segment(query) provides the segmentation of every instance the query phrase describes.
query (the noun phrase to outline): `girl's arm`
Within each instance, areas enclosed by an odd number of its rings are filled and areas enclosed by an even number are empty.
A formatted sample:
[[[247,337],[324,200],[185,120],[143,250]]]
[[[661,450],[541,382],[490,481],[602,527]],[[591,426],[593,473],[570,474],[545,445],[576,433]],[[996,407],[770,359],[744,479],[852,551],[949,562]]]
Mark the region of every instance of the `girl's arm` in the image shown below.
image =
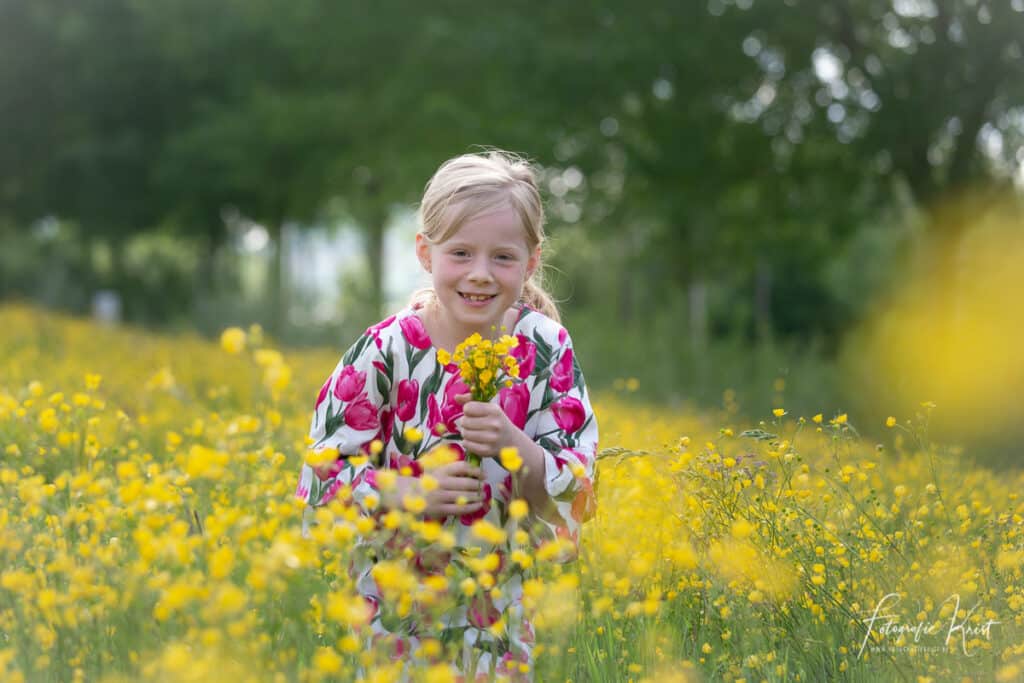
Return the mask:
[[[535,421],[529,428],[532,436],[516,425],[498,404],[471,401],[468,393],[455,397],[464,407],[464,416],[458,421],[464,448],[482,456],[497,457],[502,447],[514,445],[523,461],[523,467],[516,474],[523,494],[535,515],[552,527],[552,532],[576,540],[581,524],[593,515],[596,501],[593,486],[598,430],[581,370],[576,361],[568,334],[562,328],[551,354],[549,367],[538,370],[539,382],[532,393],[543,397],[536,411]]]
[[[557,512],[551,498],[548,494],[545,487],[545,457],[544,450],[521,430],[516,429],[511,445],[516,448],[523,462],[522,467],[515,475],[519,488],[534,514],[546,521],[553,523],[557,521]]]

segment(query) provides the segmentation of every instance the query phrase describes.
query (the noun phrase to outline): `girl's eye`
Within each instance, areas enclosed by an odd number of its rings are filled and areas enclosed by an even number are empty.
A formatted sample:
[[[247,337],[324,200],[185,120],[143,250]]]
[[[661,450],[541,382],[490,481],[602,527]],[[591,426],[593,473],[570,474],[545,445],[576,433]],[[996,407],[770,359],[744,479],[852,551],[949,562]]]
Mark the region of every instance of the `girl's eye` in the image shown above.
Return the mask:
[[[468,252],[464,250],[454,250],[452,253],[453,256],[458,257],[464,257],[468,255]]]
[[[509,254],[500,254],[495,257],[499,260],[501,260],[508,261],[513,260],[513,256]]]

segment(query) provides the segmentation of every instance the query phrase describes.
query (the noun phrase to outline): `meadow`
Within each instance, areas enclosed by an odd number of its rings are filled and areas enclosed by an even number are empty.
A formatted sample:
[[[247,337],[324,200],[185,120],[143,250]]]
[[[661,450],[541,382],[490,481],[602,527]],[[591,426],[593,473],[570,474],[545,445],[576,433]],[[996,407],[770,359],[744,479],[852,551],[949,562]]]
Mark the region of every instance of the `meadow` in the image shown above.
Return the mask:
[[[929,432],[937,407],[925,401],[914,414],[889,417],[882,444],[862,439],[848,415],[787,413],[784,407],[744,424],[734,411],[673,413],[636,401],[627,377],[620,388],[594,395],[602,436],[595,517],[585,525],[577,560],[555,563],[565,547],[524,545],[512,559],[525,576],[526,607],[537,629],[535,681],[1012,681],[1024,679],[1024,472],[996,472],[972,464],[966,453],[931,442]],[[0,311],[0,675],[3,681],[255,681],[400,680],[392,643],[363,644],[368,614],[345,571],[347,556],[366,523],[339,499],[314,514],[319,523],[306,539],[301,532],[304,509],[293,500],[314,398],[342,349],[282,353],[267,346],[258,329],[235,330],[218,344],[191,335],[159,336],[129,328],[112,328],[19,306],[4,306]],[[436,615],[457,600],[471,600],[493,583],[495,564],[485,556],[467,560],[471,574],[422,576],[400,561],[386,563],[377,578],[398,618],[414,609]],[[450,681],[445,642],[425,640],[413,680]],[[384,522],[426,542],[445,543],[444,530],[397,510]]]

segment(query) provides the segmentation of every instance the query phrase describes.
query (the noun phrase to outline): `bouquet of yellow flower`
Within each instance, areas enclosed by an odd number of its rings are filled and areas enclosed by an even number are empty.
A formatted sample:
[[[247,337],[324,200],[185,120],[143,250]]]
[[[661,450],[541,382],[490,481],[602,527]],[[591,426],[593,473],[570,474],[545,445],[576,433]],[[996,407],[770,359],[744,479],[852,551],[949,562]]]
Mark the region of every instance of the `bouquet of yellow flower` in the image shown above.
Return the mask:
[[[503,335],[496,341],[485,339],[478,333],[474,333],[457,346],[453,354],[449,354],[442,349],[438,353],[438,361],[445,365],[453,361],[458,365],[461,378],[469,388],[474,401],[488,402],[498,393],[500,385],[511,386],[519,377],[519,367],[517,359],[509,352],[518,345],[518,339],[509,335]],[[480,457],[472,453],[467,453],[467,460],[475,465],[479,465]]]

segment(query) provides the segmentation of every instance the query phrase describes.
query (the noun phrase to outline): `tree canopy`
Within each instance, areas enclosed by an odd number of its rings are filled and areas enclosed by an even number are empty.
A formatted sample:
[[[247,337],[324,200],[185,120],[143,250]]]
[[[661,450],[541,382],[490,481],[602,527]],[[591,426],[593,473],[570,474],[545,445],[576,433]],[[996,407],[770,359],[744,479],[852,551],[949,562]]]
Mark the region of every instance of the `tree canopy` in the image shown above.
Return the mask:
[[[339,204],[362,226],[370,254],[375,308],[381,304],[383,226],[394,204],[412,205],[439,161],[480,144],[525,151],[546,168],[554,230],[580,224],[615,253],[609,264],[629,273],[616,289],[637,291],[667,281],[682,291],[712,280],[756,289],[786,271],[795,298],[821,292],[827,254],[906,195],[926,209],[951,190],[968,185],[1008,186],[1024,161],[1024,2],[971,0],[712,1],[691,8],[652,0],[565,4],[507,3],[493,7],[461,2],[417,3],[387,0],[369,6],[314,0],[145,3],[137,0],[0,0],[0,216],[20,225],[48,215],[76,222],[89,238],[111,242],[160,227],[217,249],[227,238],[226,210],[263,222],[276,238],[283,223],[312,224]],[[820,308],[788,322],[778,314],[766,324],[803,330],[821,322]],[[963,222],[933,220],[936,229],[950,231]],[[778,288],[761,304],[778,308]],[[620,312],[648,305],[638,296]]]

